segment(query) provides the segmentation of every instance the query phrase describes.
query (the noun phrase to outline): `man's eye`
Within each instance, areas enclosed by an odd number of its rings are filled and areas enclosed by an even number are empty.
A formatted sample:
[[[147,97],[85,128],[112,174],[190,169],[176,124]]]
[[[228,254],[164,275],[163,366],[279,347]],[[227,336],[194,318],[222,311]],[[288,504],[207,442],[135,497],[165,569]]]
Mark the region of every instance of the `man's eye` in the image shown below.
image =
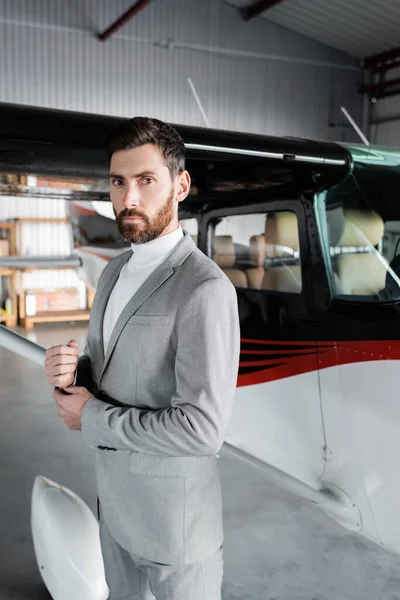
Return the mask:
[[[117,187],[122,185],[123,183],[121,179],[112,179],[111,181],[113,185],[117,186]]]
[[[142,178],[144,179],[142,180],[144,184],[148,185],[148,184],[153,182],[153,179],[149,177],[144,177],[146,178]]]

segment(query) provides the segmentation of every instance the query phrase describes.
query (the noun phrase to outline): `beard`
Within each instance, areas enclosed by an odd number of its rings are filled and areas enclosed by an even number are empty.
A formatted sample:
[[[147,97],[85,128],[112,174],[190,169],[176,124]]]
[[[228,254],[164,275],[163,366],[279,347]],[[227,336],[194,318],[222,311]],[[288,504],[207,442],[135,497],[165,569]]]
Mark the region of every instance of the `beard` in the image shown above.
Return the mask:
[[[125,209],[118,214],[114,211],[119,231],[125,241],[134,244],[143,244],[151,241],[159,237],[165,230],[174,218],[174,190],[172,189],[164,205],[159,210],[156,215],[152,218],[136,210]],[[141,222],[125,222],[124,217],[141,217]]]

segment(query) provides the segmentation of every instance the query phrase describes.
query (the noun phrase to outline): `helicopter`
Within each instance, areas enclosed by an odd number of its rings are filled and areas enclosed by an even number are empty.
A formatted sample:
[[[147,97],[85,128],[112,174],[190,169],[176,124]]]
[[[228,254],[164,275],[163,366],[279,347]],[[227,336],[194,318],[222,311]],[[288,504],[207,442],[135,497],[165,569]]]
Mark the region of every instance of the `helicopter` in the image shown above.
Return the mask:
[[[239,133],[177,125],[186,146],[186,166],[193,180],[190,194],[181,205],[179,216],[182,227],[192,236],[199,248],[223,270],[236,288],[241,330],[241,352],[234,408],[224,447],[232,454],[262,469],[271,480],[320,506],[340,525],[400,554],[400,527],[396,527],[400,484],[396,476],[396,458],[400,448],[397,423],[400,419],[400,406],[395,393],[400,354],[400,257],[397,253],[400,240],[400,150],[339,143]],[[94,292],[106,262],[130,248],[119,235],[107,190],[108,166],[104,148],[105,135],[124,118],[0,104],[0,172],[36,174],[89,181],[88,189],[61,197],[69,200],[72,255],[79,272]],[[0,326],[0,345],[22,349],[23,341],[10,343],[11,332]],[[36,257],[1,257],[0,265],[32,264]],[[0,194],[35,195],[34,189],[11,190],[2,185]]]

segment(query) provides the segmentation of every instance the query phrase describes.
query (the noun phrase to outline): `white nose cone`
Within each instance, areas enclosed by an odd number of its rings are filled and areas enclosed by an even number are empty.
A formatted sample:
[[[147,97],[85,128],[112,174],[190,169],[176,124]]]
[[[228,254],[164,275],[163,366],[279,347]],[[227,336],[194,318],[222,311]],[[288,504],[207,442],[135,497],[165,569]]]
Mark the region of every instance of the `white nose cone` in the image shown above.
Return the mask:
[[[45,584],[53,600],[107,600],[109,591],[105,580],[104,567],[99,538],[99,526],[92,512],[82,499],[70,490],[42,476],[37,476],[33,485],[31,511],[31,525],[34,548],[39,569]]]

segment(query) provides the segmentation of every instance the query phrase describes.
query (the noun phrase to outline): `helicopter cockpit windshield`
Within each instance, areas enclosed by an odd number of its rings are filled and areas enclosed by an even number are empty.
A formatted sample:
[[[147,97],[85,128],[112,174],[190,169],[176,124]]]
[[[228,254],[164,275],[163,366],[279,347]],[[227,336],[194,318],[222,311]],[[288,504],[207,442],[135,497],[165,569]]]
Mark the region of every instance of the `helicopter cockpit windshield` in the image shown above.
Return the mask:
[[[351,173],[344,181],[328,190],[315,195],[315,206],[326,267],[333,297],[341,300],[363,302],[400,302],[400,151],[380,149],[358,146],[348,146],[353,160]]]

